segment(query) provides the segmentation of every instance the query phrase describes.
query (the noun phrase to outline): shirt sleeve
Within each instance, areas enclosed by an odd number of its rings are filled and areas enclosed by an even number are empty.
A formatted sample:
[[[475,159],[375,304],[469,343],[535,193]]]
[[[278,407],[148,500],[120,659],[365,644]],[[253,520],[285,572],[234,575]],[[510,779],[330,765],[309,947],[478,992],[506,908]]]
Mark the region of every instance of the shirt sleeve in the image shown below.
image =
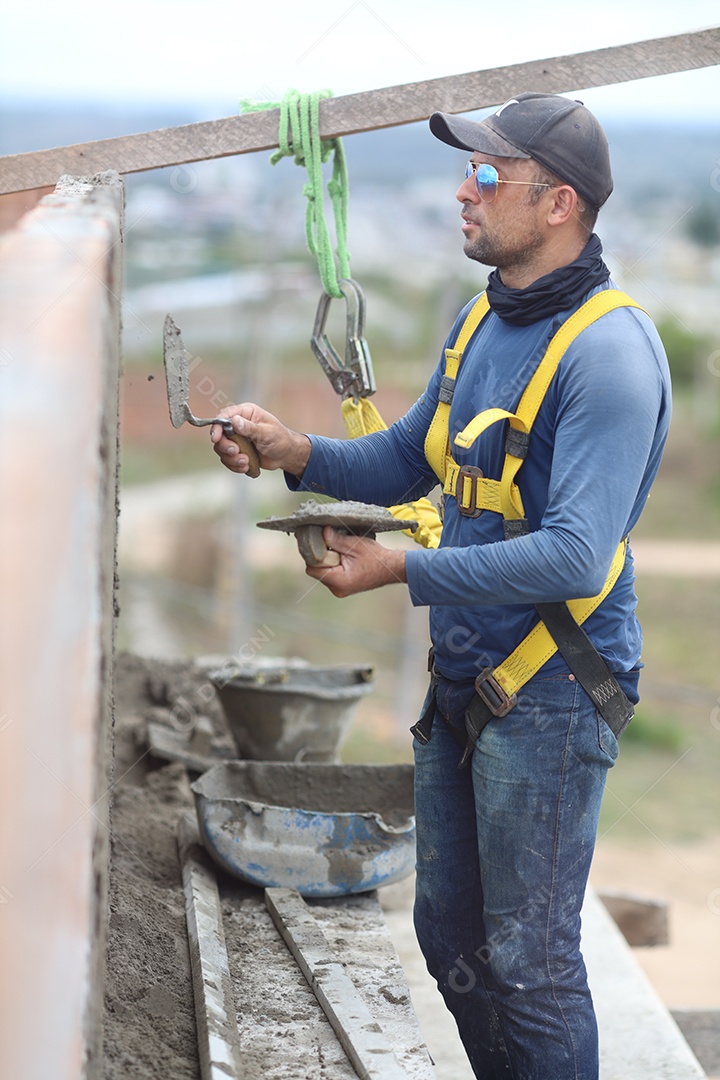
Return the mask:
[[[597,595],[604,585],[617,545],[639,517],[658,465],[669,418],[669,389],[666,360],[656,331],[646,316],[625,309],[604,318],[575,342],[562,361],[546,400],[548,407],[556,409],[546,505],[542,510],[539,529],[509,541],[441,548],[435,551],[413,550],[407,553],[407,577],[414,604],[453,605],[492,604],[530,604]]]

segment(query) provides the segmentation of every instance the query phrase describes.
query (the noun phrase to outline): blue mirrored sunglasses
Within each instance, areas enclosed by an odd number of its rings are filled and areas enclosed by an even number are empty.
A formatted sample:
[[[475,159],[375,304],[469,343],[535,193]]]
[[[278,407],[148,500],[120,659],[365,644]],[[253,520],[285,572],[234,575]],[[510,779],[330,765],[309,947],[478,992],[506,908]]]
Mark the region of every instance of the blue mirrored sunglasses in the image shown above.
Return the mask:
[[[477,163],[469,160],[466,167],[465,178],[469,179],[474,173],[479,196],[483,202],[492,202],[496,197],[499,184],[508,184],[551,188],[553,185],[527,181],[513,181],[500,179],[494,166],[486,163]]]

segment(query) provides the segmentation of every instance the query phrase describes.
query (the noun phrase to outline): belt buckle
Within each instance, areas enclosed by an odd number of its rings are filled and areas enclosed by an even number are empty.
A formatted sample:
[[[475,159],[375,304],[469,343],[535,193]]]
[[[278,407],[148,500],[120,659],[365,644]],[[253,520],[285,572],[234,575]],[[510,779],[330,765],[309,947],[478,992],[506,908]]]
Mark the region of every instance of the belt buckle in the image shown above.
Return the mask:
[[[457,477],[455,487],[455,494],[458,510],[461,515],[476,518],[482,513],[482,508],[478,508],[477,503],[477,489],[476,480],[484,478],[484,473],[480,468],[469,465],[464,465],[460,467]],[[471,480],[471,486],[470,503],[468,507],[463,507],[461,501],[464,488],[464,480],[467,478]]]
[[[517,694],[508,695],[494,676],[492,667],[485,667],[475,679],[475,690],[495,717],[505,717],[517,703]]]

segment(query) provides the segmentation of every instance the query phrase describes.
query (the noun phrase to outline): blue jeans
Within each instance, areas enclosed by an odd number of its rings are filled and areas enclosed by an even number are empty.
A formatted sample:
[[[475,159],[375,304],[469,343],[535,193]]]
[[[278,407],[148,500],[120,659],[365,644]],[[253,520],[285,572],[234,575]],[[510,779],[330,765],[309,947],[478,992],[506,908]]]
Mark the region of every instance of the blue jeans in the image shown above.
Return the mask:
[[[598,1080],[597,1026],[580,947],[580,913],[591,863],[606,775],[618,754],[618,741],[572,675],[531,680],[518,695],[518,703],[506,717],[492,720],[481,734],[469,767],[457,769],[462,751],[448,725],[463,729],[463,713],[474,692],[472,683],[438,680],[436,717],[430,742],[424,747],[415,740],[417,845],[415,928],[429,970],[455,1019],[475,1076],[487,1080]],[[617,677],[631,701],[637,701],[637,671]]]

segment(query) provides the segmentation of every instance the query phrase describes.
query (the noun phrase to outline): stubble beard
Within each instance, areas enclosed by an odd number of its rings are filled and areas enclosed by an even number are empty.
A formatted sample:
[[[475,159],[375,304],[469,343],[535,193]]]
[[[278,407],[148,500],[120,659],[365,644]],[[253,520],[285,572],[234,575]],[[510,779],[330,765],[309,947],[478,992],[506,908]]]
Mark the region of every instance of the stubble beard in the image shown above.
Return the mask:
[[[473,237],[466,237],[463,249],[466,257],[483,265],[495,267],[502,273],[503,269],[517,271],[525,268],[534,261],[535,253],[542,247],[543,239],[538,228],[533,228],[523,234],[521,240],[489,235],[484,226],[479,226],[479,234]]]

